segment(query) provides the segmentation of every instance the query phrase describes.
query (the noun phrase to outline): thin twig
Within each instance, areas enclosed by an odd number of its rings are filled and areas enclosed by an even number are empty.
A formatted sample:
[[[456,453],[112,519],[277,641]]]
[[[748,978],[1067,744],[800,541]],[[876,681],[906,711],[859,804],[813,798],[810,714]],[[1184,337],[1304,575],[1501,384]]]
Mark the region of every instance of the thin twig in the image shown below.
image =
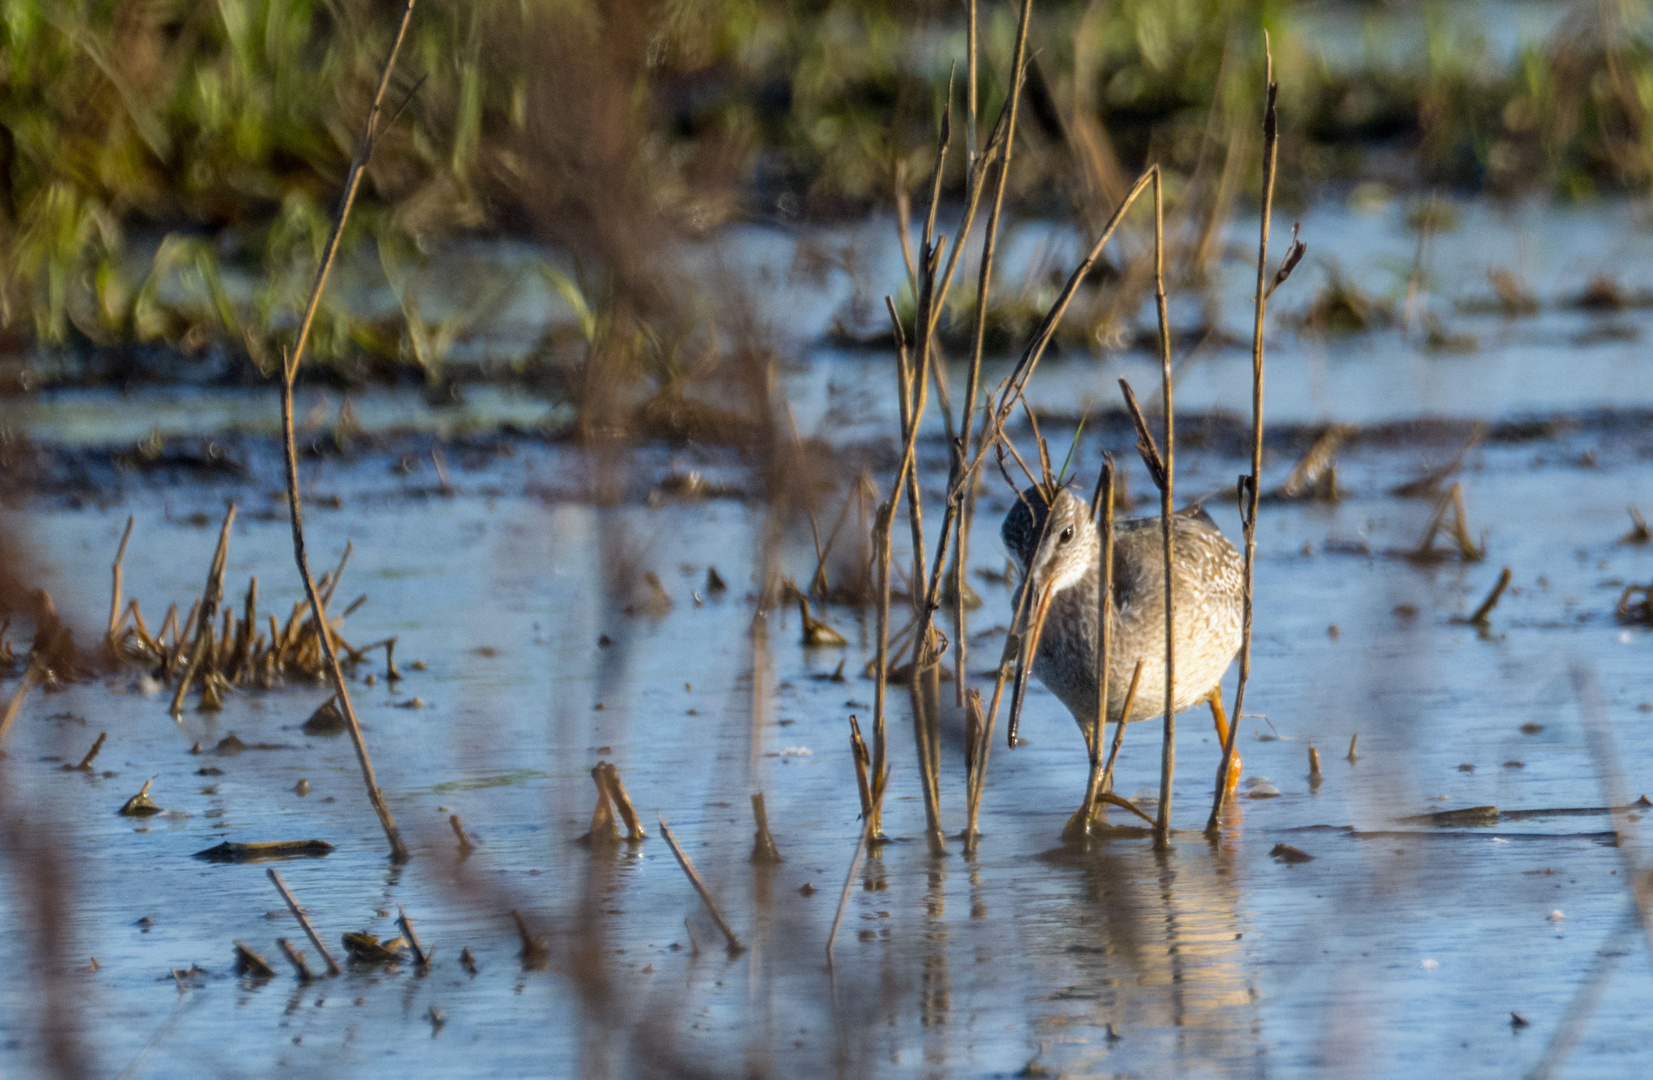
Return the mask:
[[[1155,847],[1162,850],[1169,845],[1172,786],[1175,758],[1175,675],[1173,510],[1174,506],[1174,410],[1170,334],[1164,278],[1164,237],[1162,180],[1157,165],[1154,172],[1155,262],[1155,296],[1159,325],[1162,373],[1164,482],[1161,486],[1161,506],[1165,618],[1165,697],[1159,807],[1155,830]]]
[[[416,964],[420,967],[427,967],[430,963],[431,953],[425,950],[416,935],[411,921],[406,912],[404,905],[398,904],[399,917],[396,924],[409,944],[413,952]]]
[[[1511,582],[1512,574],[1511,568],[1507,566],[1502,569],[1496,583],[1484,601],[1470,617],[1468,621],[1471,625],[1480,626],[1486,625],[1491,612],[1496,606],[1505,590]]]
[[[115,643],[115,639],[122,600],[123,584],[123,559],[135,522],[135,516],[130,514],[112,567],[112,594],[107,641],[108,646],[113,650]]]
[[[1083,807],[1083,831],[1089,834],[1091,810],[1102,787],[1104,760],[1102,745],[1108,711],[1111,646],[1111,625],[1115,534],[1114,527],[1114,465],[1111,457],[1105,457],[1091,511],[1101,524],[1101,547],[1098,569],[1098,615],[1099,639],[1096,657],[1095,679],[1098,690],[1098,703],[1089,734],[1090,767]],[[1130,718],[1122,713],[1117,724],[1121,730]]]
[[[1277,159],[1278,127],[1276,108],[1277,84],[1273,79],[1272,58],[1268,36],[1264,33],[1266,98],[1264,120],[1263,191],[1253,329],[1253,385],[1252,394],[1253,428],[1251,472],[1242,479],[1239,487],[1244,537],[1243,589],[1243,623],[1240,667],[1233,711],[1216,780],[1213,803],[1206,829],[1209,836],[1216,836],[1232,773],[1236,741],[1243,716],[1244,698],[1251,670],[1254,600],[1254,571],[1264,429],[1263,408],[1264,376],[1264,321],[1268,293],[1265,289],[1272,200]]]
[[[4,742],[5,737],[17,717],[30,690],[44,680],[44,675],[40,665],[32,660],[27,666],[20,682],[6,706],[4,712],[0,714],[0,743]]]
[[[311,943],[325,961],[329,975],[338,975],[342,970],[315,930],[305,911],[296,901],[276,869],[269,868],[267,874],[302,927]]]
[[[412,16],[416,0],[405,0],[398,28],[387,57],[356,150],[334,222],[295,342],[285,359],[280,389],[286,480],[295,559],[309,601],[319,643],[345,719],[370,800],[390,844],[392,861],[405,862],[409,855],[378,785],[361,729],[350,698],[320,594],[309,568],[304,539],[293,415],[294,384],[325,285],[338,252],[343,230],[379,132],[377,124],[389,82]]]
[[[286,938],[277,938],[277,944],[283,954],[293,966],[300,981],[306,983],[312,982],[315,977],[309,968],[302,953],[298,952]]]
[[[724,919],[707,887],[678,843],[662,815],[658,819],[662,835],[702,900],[714,922],[726,938],[729,954],[736,955],[745,951],[745,947]]]

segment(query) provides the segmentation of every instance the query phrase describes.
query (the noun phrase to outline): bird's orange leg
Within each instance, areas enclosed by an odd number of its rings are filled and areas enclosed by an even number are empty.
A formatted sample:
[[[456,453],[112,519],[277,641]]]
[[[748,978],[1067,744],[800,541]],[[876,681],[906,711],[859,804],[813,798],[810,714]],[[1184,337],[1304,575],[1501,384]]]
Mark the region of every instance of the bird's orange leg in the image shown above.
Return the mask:
[[[1220,687],[1213,689],[1206,699],[1211,711],[1220,748],[1227,745],[1229,727],[1221,696]],[[1228,778],[1228,791],[1233,792],[1237,787],[1242,767],[1242,760],[1236,749]]]

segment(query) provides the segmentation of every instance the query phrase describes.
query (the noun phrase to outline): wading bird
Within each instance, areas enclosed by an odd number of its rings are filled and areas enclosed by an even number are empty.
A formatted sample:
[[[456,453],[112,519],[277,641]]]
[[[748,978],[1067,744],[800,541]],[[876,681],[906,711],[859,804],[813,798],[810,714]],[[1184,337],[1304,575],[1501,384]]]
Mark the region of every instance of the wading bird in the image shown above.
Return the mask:
[[[1052,504],[1042,488],[1025,489],[1001,526],[1001,537],[1024,573],[1015,609],[1027,611],[1026,639],[1032,643],[1032,672],[1068,707],[1089,743],[1098,708],[1099,584],[1102,537],[1087,503],[1067,490],[1059,490]],[[1242,644],[1243,568],[1238,552],[1203,509],[1197,507],[1173,513],[1174,710],[1179,712],[1202,702],[1209,703],[1219,740],[1226,744],[1227,722],[1221,702],[1220,681]],[[1163,715],[1165,699],[1166,620],[1161,518],[1155,517],[1116,522],[1110,617],[1107,722],[1120,723],[1134,669],[1141,662],[1140,683],[1126,723]],[[1012,699],[1010,734],[1013,746],[1022,698],[1019,692]],[[1241,762],[1236,754],[1229,776],[1230,788],[1237,782]],[[1017,670],[1017,690],[1024,684],[1025,672]]]

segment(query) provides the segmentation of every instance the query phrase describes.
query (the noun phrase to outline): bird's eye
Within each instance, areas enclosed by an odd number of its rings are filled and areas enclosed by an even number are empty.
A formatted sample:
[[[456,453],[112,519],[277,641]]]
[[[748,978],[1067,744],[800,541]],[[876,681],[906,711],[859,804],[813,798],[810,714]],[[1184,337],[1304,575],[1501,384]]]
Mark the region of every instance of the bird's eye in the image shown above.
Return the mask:
[[[1073,539],[1075,531],[1073,525],[1068,525],[1061,533],[1059,539],[1059,543],[1064,544],[1068,543]]]

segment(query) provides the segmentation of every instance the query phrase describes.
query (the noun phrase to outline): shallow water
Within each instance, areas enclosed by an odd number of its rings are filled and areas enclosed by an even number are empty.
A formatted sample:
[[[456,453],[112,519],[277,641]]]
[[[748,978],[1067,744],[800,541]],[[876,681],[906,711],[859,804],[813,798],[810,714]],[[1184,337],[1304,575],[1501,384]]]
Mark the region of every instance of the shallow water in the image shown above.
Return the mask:
[[[311,491],[343,494],[345,510],[310,513],[312,560],[324,565],[355,541],[342,593],[370,597],[344,631],[357,644],[395,634],[405,682],[353,687],[380,779],[415,858],[390,866],[346,738],[309,738],[298,727],[327,694],[320,687],[234,694],[220,715],[166,716],[167,695],[143,696],[133,675],[32,697],[6,742],[5,803],[61,852],[70,877],[62,974],[76,1012],[53,1011],[45,1030],[77,1029],[92,1072],[128,1074],[512,1075],[671,1072],[892,1075],[1391,1076],[1419,1070],[1504,1078],[1537,1063],[1588,970],[1618,963],[1564,1075],[1622,1077],[1653,1068],[1642,1026],[1653,999],[1653,974],[1641,936],[1625,926],[1627,849],[1610,844],[1611,817],[1541,814],[1488,827],[1434,829],[1398,818],[1490,803],[1506,811],[1604,806],[1607,797],[1570,681],[1576,669],[1600,679],[1630,798],[1653,766],[1647,634],[1611,617],[1622,584],[1653,577],[1653,549],[1618,544],[1630,502],[1649,502],[1646,432],[1607,423],[1473,450],[1462,476],[1472,531],[1486,530],[1487,561],[1422,568],[1383,553],[1415,545],[1431,506],[1385,493],[1453,447],[1357,442],[1340,457],[1340,504],[1265,504],[1260,531],[1256,663],[1240,745],[1247,776],[1269,778],[1281,797],[1242,800],[1215,848],[1199,836],[1218,750],[1200,713],[1181,716],[1173,850],[1162,858],[1134,835],[1069,852],[1056,839],[1084,787],[1083,745],[1059,702],[1035,687],[1017,751],[994,748],[977,861],[926,854],[905,695],[892,693],[889,831],[898,837],[858,874],[831,971],[822,948],[860,827],[845,721],[871,716],[870,620],[844,607],[822,613],[851,639],[850,649],[803,649],[795,610],[770,615],[754,707],[751,581],[763,512],[733,499],[590,506],[555,487],[583,468],[575,450],[532,441],[452,466],[453,496],[434,496],[431,464],[373,452],[318,464]],[[70,618],[94,627],[107,609],[108,565],[128,513],[138,516],[124,575],[153,626],[168,602],[199,593],[225,497],[264,509],[273,478],[169,486],[132,480],[106,510],[37,498],[26,517],[44,581]],[[338,846],[330,856],[278,867],[333,948],[348,929],[388,934],[400,903],[437,959],[427,975],[406,967],[298,985],[273,946],[276,936],[301,937],[259,865],[215,866],[189,857],[217,842],[317,838]],[[0,1070],[22,1074],[42,1067],[42,968],[17,872],[0,903],[0,958],[16,974],[0,1011]],[[227,579],[231,599],[258,574],[264,610],[282,612],[297,599],[284,518],[247,511],[234,529]],[[596,855],[582,848],[598,759],[615,761],[652,834],[639,849]],[[654,825],[666,816],[750,951],[730,959]],[[1129,730],[1116,787],[1128,796],[1158,783],[1157,729]],[[662,617],[628,616],[609,581],[654,569],[676,604]],[[1188,448],[1178,456],[1180,491],[1213,489],[1244,466],[1214,450]],[[763,791],[784,864],[760,870],[749,863],[752,791]],[[1006,503],[993,482],[971,546],[976,569],[1003,568],[995,524]],[[951,727],[943,748],[945,828],[962,828],[962,749]],[[1515,576],[1485,635],[1450,620],[1473,610],[1504,564]],[[1009,587],[981,579],[972,636],[1008,622]],[[523,971],[513,909],[550,943],[549,969]],[[167,816],[136,824],[114,812],[148,777]],[[237,939],[278,965],[267,982],[231,973]],[[813,564],[806,528],[785,542],[786,568],[802,581]],[[229,733],[286,748],[193,756]],[[61,772],[108,730],[97,776]],[[990,668],[1002,637],[972,637],[968,671]],[[473,855],[458,860],[449,813],[477,837]],[[698,460],[687,451],[642,456],[658,473]],[[1307,743],[1321,748],[1325,782],[1310,790]],[[1315,856],[1299,866],[1270,859],[1279,842]],[[720,597],[701,589],[713,564],[733,587]],[[167,972],[194,964],[206,972],[177,986]],[[1233,509],[1212,500],[1220,524],[1236,535]]]

